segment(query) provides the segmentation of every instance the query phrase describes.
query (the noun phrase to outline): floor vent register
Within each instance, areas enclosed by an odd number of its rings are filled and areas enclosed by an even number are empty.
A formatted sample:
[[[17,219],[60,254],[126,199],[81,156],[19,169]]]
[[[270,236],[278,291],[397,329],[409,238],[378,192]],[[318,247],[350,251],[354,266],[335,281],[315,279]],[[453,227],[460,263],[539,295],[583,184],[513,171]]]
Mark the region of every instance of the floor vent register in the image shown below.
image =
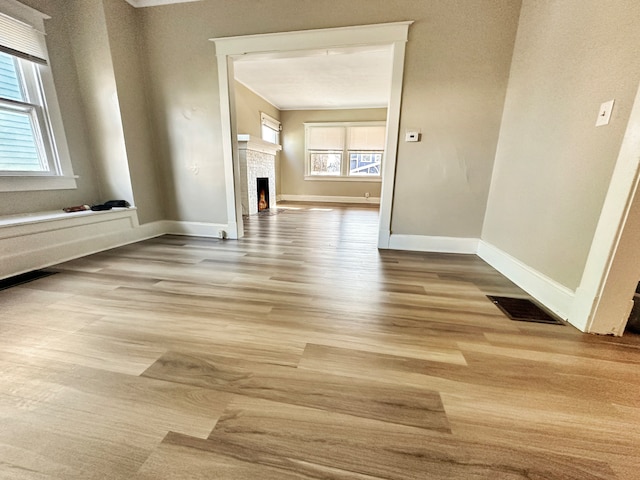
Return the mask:
[[[486,295],[500,310],[512,320],[517,321],[551,324],[564,325],[564,322],[552,316],[529,299]]]
[[[15,286],[20,285],[45,277],[55,274],[56,272],[49,271],[43,270],[35,270],[29,272],[18,275],[4,279],[0,280],[0,290],[4,290]]]

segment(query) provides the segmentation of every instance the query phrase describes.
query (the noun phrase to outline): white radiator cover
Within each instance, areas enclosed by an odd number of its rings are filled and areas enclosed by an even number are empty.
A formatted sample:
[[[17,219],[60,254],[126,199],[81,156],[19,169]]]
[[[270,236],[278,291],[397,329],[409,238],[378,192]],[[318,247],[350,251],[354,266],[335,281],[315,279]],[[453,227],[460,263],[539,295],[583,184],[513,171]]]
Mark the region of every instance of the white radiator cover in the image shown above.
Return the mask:
[[[89,211],[70,213],[64,213],[60,211],[45,212],[16,216],[0,217],[0,278],[4,278],[118,246],[162,233],[149,228],[141,229],[138,224],[137,211],[133,208],[96,212]]]

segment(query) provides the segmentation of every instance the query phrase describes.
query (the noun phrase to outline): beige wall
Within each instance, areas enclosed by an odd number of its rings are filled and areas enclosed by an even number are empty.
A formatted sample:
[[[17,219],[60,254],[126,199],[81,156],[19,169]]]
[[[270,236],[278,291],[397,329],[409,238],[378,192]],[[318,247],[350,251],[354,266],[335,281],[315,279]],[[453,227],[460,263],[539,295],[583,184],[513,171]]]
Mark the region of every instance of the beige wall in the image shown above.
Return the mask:
[[[321,180],[305,181],[305,135],[304,122],[336,122],[386,120],[386,109],[329,110],[295,111],[281,111],[281,119],[283,126],[283,150],[281,154],[281,187],[279,193],[289,195],[339,196],[354,197],[364,197],[365,192],[369,192],[371,197],[380,197],[380,182],[330,181]]]
[[[140,13],[146,46],[153,121],[163,171],[170,218],[219,223],[227,222],[221,142],[220,111],[215,50],[209,38],[412,20],[406,59],[405,87],[401,115],[401,131],[415,127],[423,129],[423,140],[420,144],[400,144],[393,218],[393,233],[475,237],[480,234],[518,18],[520,2],[511,0],[470,0],[463,2],[444,2],[440,0],[352,0],[345,2],[322,0],[304,2],[304,14],[300,14],[300,0],[281,0],[274,2],[209,0],[141,9]]]
[[[209,8],[210,2],[197,2],[142,9],[138,10],[145,47],[145,68],[149,86],[150,116],[153,125],[157,156],[162,181],[161,188],[165,201],[167,219],[176,220],[225,224],[227,220],[224,167],[222,161],[218,82],[214,44],[208,40],[214,32],[210,24],[229,22],[222,10]],[[200,12],[194,5],[206,8]]]
[[[86,113],[87,128],[93,148],[92,157],[98,173],[102,194],[109,199],[124,199],[134,204],[131,180],[129,175],[123,128],[119,105],[119,101],[103,5],[102,0],[84,0],[80,2],[68,2],[65,12],[69,34],[70,45],[74,56],[80,89],[80,97]]]
[[[92,152],[86,125],[86,118],[82,103],[79,100],[79,88],[74,59],[70,49],[65,16],[63,5],[46,0],[23,0],[24,3],[53,17],[46,24],[50,64],[53,74],[74,172],[77,176],[77,189],[69,190],[14,192],[0,192],[0,215],[18,214],[61,209],[66,206],[98,202],[101,196],[100,189],[92,159]]]
[[[478,1],[448,2],[419,2],[416,6],[417,15],[407,12],[407,17],[418,20],[411,28],[406,57],[399,151],[391,233],[433,236],[478,238],[481,232],[501,118],[520,6],[519,1]],[[422,140],[418,143],[405,143],[402,139],[405,129],[416,127],[422,130]]]
[[[274,106],[239,82],[235,82],[235,96],[236,118],[237,130],[239,134],[248,134],[261,139],[262,133],[260,113],[263,112],[280,121],[280,111]]]
[[[491,191],[482,238],[529,266],[571,289],[575,289],[579,283],[640,78],[639,30],[640,3],[634,1],[558,0],[526,0],[523,5],[497,153]],[[599,104],[611,99],[616,100],[611,123],[603,127],[594,127]]]
[[[133,193],[140,223],[145,223],[164,219],[163,200],[159,186],[159,173],[146,100],[146,84],[143,70],[142,55],[136,11],[132,6],[121,0],[104,0],[105,17],[118,100],[126,151],[128,172],[122,172],[130,175]]]
[[[419,235],[479,237],[519,12],[519,2],[510,0],[472,0],[457,3],[434,0],[352,0],[337,9],[333,0],[320,0],[306,3],[306,15],[289,15],[299,9],[299,0],[284,0],[268,4],[245,0],[234,1],[212,0],[132,10],[121,0],[91,0],[70,3],[59,0],[53,3],[64,12],[76,67],[82,110],[74,114],[71,106],[62,107],[66,122],[77,120],[67,133],[75,140],[88,133],[87,156],[98,173],[99,187],[91,189],[93,200],[97,195],[126,197],[127,190],[148,203],[141,215],[152,221],[162,215],[155,201],[158,195],[166,201],[165,218],[198,222],[227,223],[215,47],[209,38],[226,36],[412,20],[407,50],[400,130],[419,128],[423,133],[422,143],[399,145],[392,232]],[[303,191],[289,177],[282,179],[283,193],[297,194]],[[83,160],[78,157],[78,143],[70,140],[75,168],[82,170]],[[304,190],[305,194],[344,195],[340,185],[327,193]],[[153,170],[160,174],[160,190],[154,190]],[[145,109],[151,124],[151,136],[144,126]],[[141,84],[146,86],[147,104],[141,99]]]

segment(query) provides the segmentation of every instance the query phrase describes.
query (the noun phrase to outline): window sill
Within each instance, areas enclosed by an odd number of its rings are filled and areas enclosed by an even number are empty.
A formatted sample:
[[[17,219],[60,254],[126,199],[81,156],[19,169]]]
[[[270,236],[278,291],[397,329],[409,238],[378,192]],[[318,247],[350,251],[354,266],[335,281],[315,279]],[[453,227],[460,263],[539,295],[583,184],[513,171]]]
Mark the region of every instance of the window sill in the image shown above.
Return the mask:
[[[303,177],[305,181],[321,181],[344,182],[356,182],[379,183],[382,181],[381,177],[374,177],[336,176],[307,176]]]
[[[52,190],[77,189],[76,176],[0,176],[0,192],[40,191]]]

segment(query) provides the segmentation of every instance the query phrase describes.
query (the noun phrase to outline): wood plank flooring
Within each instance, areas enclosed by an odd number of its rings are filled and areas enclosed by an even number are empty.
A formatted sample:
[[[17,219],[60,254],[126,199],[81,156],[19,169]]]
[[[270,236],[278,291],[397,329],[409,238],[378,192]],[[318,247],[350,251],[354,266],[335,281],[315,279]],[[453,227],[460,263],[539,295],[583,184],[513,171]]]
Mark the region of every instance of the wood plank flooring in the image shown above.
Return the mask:
[[[526,295],[477,257],[376,250],[377,210],[366,206],[283,204],[283,209],[246,218],[246,237],[239,241],[165,236],[57,265],[58,274],[0,292],[0,479],[217,479],[246,480],[334,479],[338,480],[479,479],[640,479],[640,340],[637,335],[615,338],[584,335],[571,327],[510,321],[485,295]]]

